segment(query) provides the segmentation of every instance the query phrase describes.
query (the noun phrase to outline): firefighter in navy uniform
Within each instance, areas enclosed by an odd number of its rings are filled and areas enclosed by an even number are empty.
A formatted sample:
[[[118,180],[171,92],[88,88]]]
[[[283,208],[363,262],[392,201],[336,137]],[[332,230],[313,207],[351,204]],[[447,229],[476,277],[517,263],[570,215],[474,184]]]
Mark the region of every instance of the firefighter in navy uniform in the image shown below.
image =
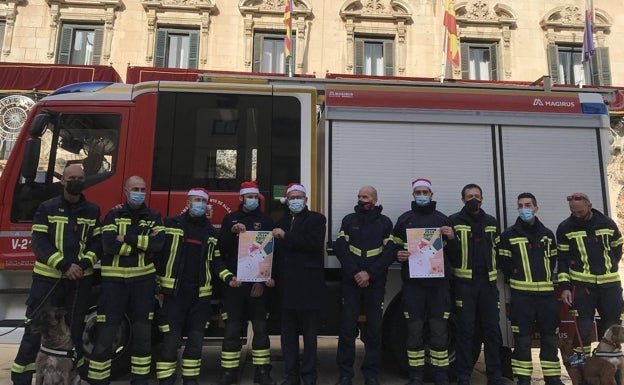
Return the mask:
[[[561,368],[558,356],[559,305],[554,293],[553,275],[556,264],[556,243],[554,233],[544,226],[535,215],[538,210],[535,196],[530,193],[522,193],[517,197],[518,217],[515,224],[502,233],[498,247],[498,266],[509,283],[511,291],[510,317],[514,339],[514,348],[512,360],[512,369],[518,380],[518,385],[531,385],[532,365],[531,344],[534,325],[536,324],[540,334],[540,361],[546,385],[561,385]]]
[[[365,343],[365,354],[361,369],[364,376],[366,385],[376,385],[381,367],[381,341],[383,304],[388,266],[394,261],[392,242],[392,221],[382,213],[382,207],[376,205],[378,198],[376,189],[371,186],[363,186],[358,192],[358,201],[354,212],[344,217],[334,248],[337,256],[341,263],[342,283],[342,307],[340,332],[336,360],[340,370],[340,377],[338,385],[351,385],[354,374],[353,366],[355,358],[355,343],[358,316],[363,305],[366,318],[365,334],[362,338]]]
[[[458,336],[456,346],[456,370],[458,378],[458,385],[470,385],[472,372],[476,359],[474,355],[475,345],[481,345],[480,341],[476,340],[475,330],[478,326],[482,333],[488,385],[498,385],[503,382],[502,378],[500,354],[501,338],[499,323],[499,294],[497,286],[496,245],[499,239],[499,233],[497,220],[483,211],[481,207],[483,197],[481,188],[475,184],[468,184],[462,188],[461,194],[464,205],[461,211],[450,216],[455,232],[457,253],[452,255],[453,277],[454,314]]]
[[[181,215],[167,218],[164,223],[165,231],[165,244],[156,262],[158,278],[162,301],[158,319],[163,338],[155,371],[161,385],[173,385],[176,379],[175,372],[177,364],[177,351],[184,329],[187,337],[182,357],[181,372],[184,385],[197,385],[200,372],[201,358],[205,329],[208,325],[211,313],[211,298],[212,292],[211,275],[211,261],[217,252],[216,247],[218,233],[205,215],[209,198],[208,191],[202,188],[192,188],[187,194],[187,210]]]
[[[110,384],[112,343],[123,316],[127,314],[132,325],[131,358],[131,383],[135,385],[147,385],[150,371],[151,359],[151,324],[153,317],[156,279],[153,255],[162,249],[165,237],[160,213],[147,207],[144,203],[146,192],[146,183],[141,177],[132,176],[125,182],[124,191],[127,198],[127,203],[108,212],[102,226],[102,237],[103,255],[101,259],[101,292],[98,304],[98,333],[96,343],[89,363],[88,380],[91,384]]]
[[[404,213],[398,218],[393,231],[395,254],[401,265],[403,300],[403,307],[408,329],[407,352],[409,367],[409,385],[422,385],[425,365],[425,322],[427,322],[429,334],[426,339],[429,345],[435,385],[449,385],[448,370],[449,361],[448,350],[448,320],[451,308],[450,287],[450,265],[449,260],[453,245],[447,242],[455,238],[450,219],[436,209],[436,202],[430,200],[433,194],[431,181],[422,177],[412,182],[412,188],[414,200],[411,205],[411,210]],[[410,271],[407,230],[414,228],[438,228],[443,238],[444,245],[436,245],[437,248],[443,247],[444,257],[444,276],[432,278],[420,277],[410,279]],[[428,267],[424,273],[429,274],[432,267]]]
[[[275,385],[270,375],[271,368],[270,361],[270,344],[267,327],[267,291],[264,286],[273,287],[275,282],[271,278],[266,282],[241,282],[237,280],[238,246],[238,234],[247,231],[270,231],[274,228],[272,219],[259,208],[259,189],[256,181],[242,182],[239,193],[240,205],[238,210],[226,215],[223,220],[218,242],[218,247],[221,257],[214,260],[215,272],[225,284],[223,296],[223,303],[225,314],[225,329],[221,357],[222,375],[219,381],[220,385],[236,384],[238,380],[238,369],[240,364],[241,346],[240,332],[242,324],[248,317],[251,321],[253,331],[252,350],[252,358],[255,368],[254,383],[261,385]]]
[[[27,304],[25,329],[19,349],[11,370],[11,379],[14,385],[30,385],[35,367],[35,360],[40,347],[40,334],[33,332],[30,326],[30,321],[40,309],[48,305],[67,308],[68,324],[71,329],[72,340],[76,350],[77,366],[82,365],[82,334],[93,272],[92,268],[99,258],[101,251],[100,230],[100,209],[94,204],[86,200],[82,192],[85,177],[83,169],[78,165],[69,165],[64,171],[61,180],[63,187],[63,194],[46,201],[39,206],[33,219],[32,232],[32,249],[36,258],[33,270],[33,280]],[[72,356],[72,352],[67,353]]]
[[[600,316],[598,332],[600,336],[612,324],[621,324],[622,304],[622,287],[618,267],[622,254],[622,236],[615,222],[610,218],[593,208],[588,196],[583,193],[576,193],[567,197],[571,215],[559,225],[557,230],[558,254],[558,281],[562,289],[561,299],[576,310],[576,320],[583,344],[575,337],[575,352],[589,354],[591,350],[591,330],[596,309]]]

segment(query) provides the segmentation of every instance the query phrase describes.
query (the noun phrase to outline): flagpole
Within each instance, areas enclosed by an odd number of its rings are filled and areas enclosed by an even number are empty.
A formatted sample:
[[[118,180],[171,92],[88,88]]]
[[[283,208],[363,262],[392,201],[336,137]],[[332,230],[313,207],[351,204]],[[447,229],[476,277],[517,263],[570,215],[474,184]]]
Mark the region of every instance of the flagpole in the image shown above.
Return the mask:
[[[442,61],[441,68],[440,83],[443,83],[444,81],[446,70],[447,60],[448,38],[448,31],[445,25],[444,27],[444,34],[443,38],[444,40],[442,54]]]

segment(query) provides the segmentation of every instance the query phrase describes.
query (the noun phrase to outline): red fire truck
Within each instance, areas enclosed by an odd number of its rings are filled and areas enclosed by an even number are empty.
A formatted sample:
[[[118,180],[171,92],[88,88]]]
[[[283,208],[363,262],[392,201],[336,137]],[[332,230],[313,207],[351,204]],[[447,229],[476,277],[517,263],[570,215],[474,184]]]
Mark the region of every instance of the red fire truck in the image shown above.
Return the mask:
[[[79,163],[86,169],[86,196],[106,211],[123,200],[122,186],[127,177],[140,174],[148,184],[147,203],[165,215],[178,214],[184,205],[186,190],[197,185],[211,190],[212,222],[218,226],[223,215],[237,208],[240,181],[258,180],[267,213],[275,217],[283,211],[279,199],[287,183],[298,180],[309,188],[309,207],[328,217],[326,279],[331,294],[322,333],[337,334],[339,307],[339,263],[331,250],[343,216],[352,211],[360,185],[376,185],[385,214],[394,220],[410,207],[411,193],[410,181],[419,176],[432,179],[439,210],[448,214],[460,210],[460,189],[467,183],[478,183],[483,189],[485,211],[498,217],[502,229],[516,221],[516,194],[531,190],[540,200],[540,220],[553,230],[569,213],[565,196],[574,190],[589,193],[596,208],[609,213],[606,166],[609,161],[609,110],[602,97],[610,92],[528,86],[438,83],[409,80],[355,79],[336,76],[329,79],[272,77],[215,73],[202,76],[198,82],[150,81],[133,84],[102,82],[80,83],[61,88],[34,105],[0,179],[0,293],[4,293],[0,313],[7,327],[23,316],[23,302],[30,283],[30,271],[34,259],[29,245],[32,215],[38,204],[60,192],[59,178],[66,164]],[[403,357],[405,340],[400,307],[400,278],[395,269],[391,269],[383,326],[388,356]],[[504,306],[501,307],[501,326],[507,354],[512,341]],[[508,293],[501,289],[501,303],[507,301]],[[120,333],[120,351],[126,343]]]

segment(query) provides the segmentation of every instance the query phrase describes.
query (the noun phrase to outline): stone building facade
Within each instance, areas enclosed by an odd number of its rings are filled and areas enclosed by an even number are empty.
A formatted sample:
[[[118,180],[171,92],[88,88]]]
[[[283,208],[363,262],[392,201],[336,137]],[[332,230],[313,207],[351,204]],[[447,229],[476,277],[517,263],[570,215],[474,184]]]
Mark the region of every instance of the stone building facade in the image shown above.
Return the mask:
[[[385,75],[430,78],[438,77],[530,82],[549,74],[555,83],[624,86],[624,25],[624,6],[617,0],[594,0],[596,55],[586,64],[581,63],[584,22],[585,0],[454,0],[460,40],[461,67],[442,66],[445,35],[443,24],[445,0],[293,0],[292,21],[294,61],[294,73],[324,77],[326,73]],[[92,64],[111,65],[124,80],[128,66],[171,67],[231,71],[284,72],[285,0],[0,0],[0,62]],[[614,116],[612,125],[615,141],[614,157],[609,169],[612,206],[617,207],[620,220],[624,224],[624,161],[621,156],[623,127],[619,116]]]

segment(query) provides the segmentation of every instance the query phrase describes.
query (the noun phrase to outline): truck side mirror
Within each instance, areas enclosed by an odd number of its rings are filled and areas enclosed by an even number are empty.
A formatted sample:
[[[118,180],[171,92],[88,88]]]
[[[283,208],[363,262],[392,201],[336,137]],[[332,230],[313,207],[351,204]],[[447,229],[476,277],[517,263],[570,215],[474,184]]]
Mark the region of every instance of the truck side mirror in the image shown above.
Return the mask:
[[[26,142],[23,160],[21,168],[21,173],[25,180],[27,184],[34,182],[36,178],[39,161],[40,152],[41,146],[41,139],[38,137],[32,137]]]
[[[33,120],[30,125],[28,129],[29,134],[33,137],[41,137],[51,120],[52,116],[46,112],[44,112],[37,115]]]

